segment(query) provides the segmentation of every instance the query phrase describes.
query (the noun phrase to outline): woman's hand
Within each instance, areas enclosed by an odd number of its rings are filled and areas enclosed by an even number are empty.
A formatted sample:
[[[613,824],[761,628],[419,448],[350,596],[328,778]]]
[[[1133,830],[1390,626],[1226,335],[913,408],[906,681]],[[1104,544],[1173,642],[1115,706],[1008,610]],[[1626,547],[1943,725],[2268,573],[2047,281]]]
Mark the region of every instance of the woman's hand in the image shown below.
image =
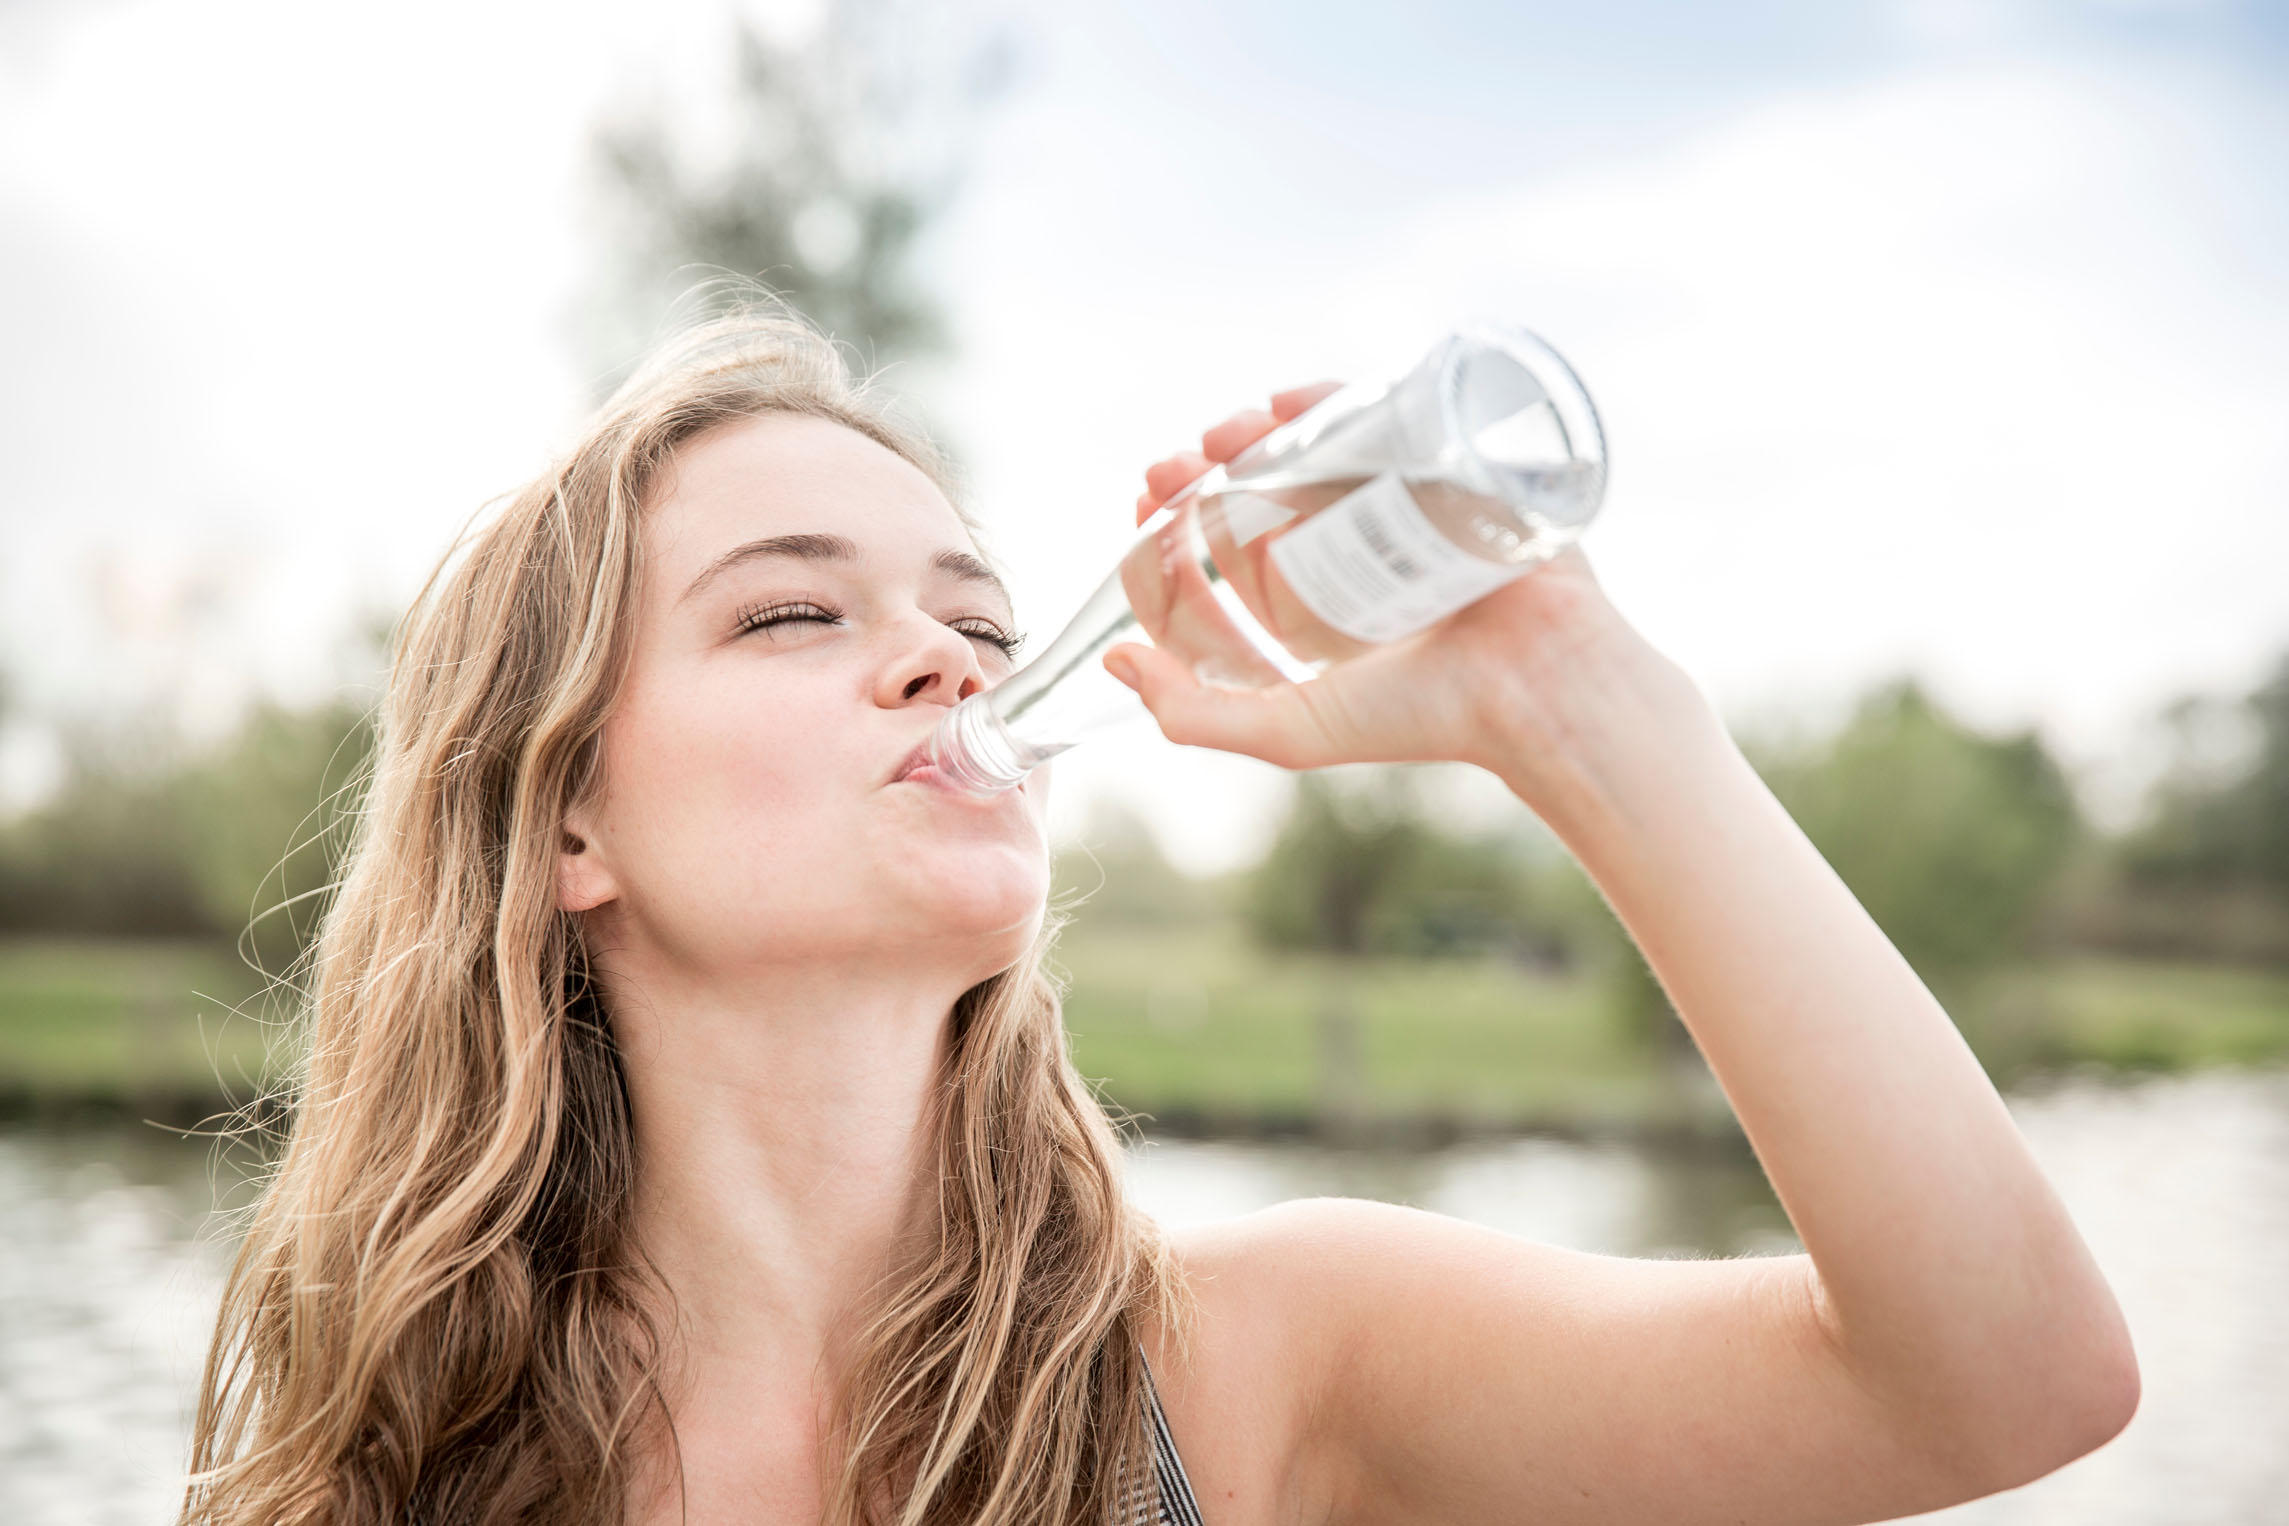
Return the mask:
[[[1561,791],[1579,789],[1600,745],[1621,718],[1640,728],[1649,709],[1687,721],[1704,702],[1689,678],[1640,637],[1607,599],[1582,552],[1576,545],[1426,631],[1354,657],[1308,683],[1241,689],[1202,684],[1181,659],[1149,646],[1125,642],[1105,654],[1106,669],[1138,691],[1170,740],[1238,752],[1296,770],[1361,761],[1466,761],[1490,768],[1547,817]],[[1276,394],[1269,410],[1238,413],[1202,435],[1201,450],[1166,458],[1146,470],[1147,491],[1136,502],[1140,523],[1198,476],[1328,396],[1340,384],[1322,383]]]

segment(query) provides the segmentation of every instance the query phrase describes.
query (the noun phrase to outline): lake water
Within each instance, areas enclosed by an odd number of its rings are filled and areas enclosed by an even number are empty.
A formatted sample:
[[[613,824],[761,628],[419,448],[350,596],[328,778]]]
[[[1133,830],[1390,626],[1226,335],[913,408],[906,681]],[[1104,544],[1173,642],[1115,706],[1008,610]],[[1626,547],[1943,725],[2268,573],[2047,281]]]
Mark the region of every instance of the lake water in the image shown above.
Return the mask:
[[[2112,1281],[2138,1343],[2145,1397],[2134,1423],[2108,1447],[2025,1489],[1917,1519],[1970,1526],[2250,1526],[2289,1521],[2289,1071],[2106,1082],[2082,1079],[2011,1098],[2011,1109]],[[190,1395],[224,1265],[206,1147],[148,1130],[0,1132],[0,1522],[21,1526],[163,1521],[174,1505]],[[1800,1248],[1752,1160],[1677,1156],[1539,1138],[1405,1154],[1366,1154],[1287,1144],[1154,1141],[1130,1157],[1131,1180],[1147,1207],[1169,1223],[1215,1218],[1301,1195],[1343,1194],[1403,1202],[1578,1249],[1630,1255],[1789,1253]]]

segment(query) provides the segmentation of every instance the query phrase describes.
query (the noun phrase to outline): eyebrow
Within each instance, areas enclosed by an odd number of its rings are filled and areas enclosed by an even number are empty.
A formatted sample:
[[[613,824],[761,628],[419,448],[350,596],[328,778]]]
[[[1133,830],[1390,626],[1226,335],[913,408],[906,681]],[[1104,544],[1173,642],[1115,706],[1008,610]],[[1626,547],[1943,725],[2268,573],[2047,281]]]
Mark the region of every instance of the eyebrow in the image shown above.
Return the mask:
[[[859,547],[845,536],[823,533],[797,533],[752,540],[728,551],[704,569],[679,598],[678,603],[691,599],[720,574],[755,559],[777,556],[816,562],[856,562],[864,560]],[[964,551],[945,548],[932,557],[932,568],[962,581],[986,587],[999,596],[1005,605],[1015,607],[1004,581],[979,557]]]

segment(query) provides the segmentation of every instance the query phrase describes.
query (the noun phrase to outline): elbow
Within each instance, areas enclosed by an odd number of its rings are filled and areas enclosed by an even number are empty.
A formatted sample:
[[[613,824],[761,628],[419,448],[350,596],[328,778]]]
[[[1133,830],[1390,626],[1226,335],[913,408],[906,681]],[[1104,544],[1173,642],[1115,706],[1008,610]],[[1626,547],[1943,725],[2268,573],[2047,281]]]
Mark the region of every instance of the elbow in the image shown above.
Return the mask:
[[[2085,1380],[2068,1410],[2075,1422],[2066,1435],[2066,1452],[2052,1467],[2062,1466],[2110,1443],[2128,1427],[2137,1412],[2142,1398],[2142,1380],[2134,1350],[2126,1334],[2092,1377]]]
[[[1982,1492],[1992,1493],[2024,1486],[2106,1446],[2129,1426],[2141,1403],[2142,1381],[2135,1352],[2126,1331],[2095,1352],[2086,1348],[2037,1390],[2043,1397],[2024,1405],[2016,1418],[1992,1433],[1985,1451],[1991,1465]]]

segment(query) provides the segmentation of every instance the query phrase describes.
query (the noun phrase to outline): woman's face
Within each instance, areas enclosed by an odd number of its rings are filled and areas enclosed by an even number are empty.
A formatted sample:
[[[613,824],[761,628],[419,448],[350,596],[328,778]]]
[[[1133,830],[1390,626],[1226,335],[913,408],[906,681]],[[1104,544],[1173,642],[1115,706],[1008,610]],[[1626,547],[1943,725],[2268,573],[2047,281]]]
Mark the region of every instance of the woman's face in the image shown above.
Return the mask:
[[[1043,770],[1021,788],[985,798],[895,776],[952,705],[1006,677],[1014,665],[999,643],[1016,634],[1006,592],[982,563],[962,521],[928,476],[893,451],[828,420],[768,414],[719,427],[684,445],[646,510],[643,578],[629,679],[604,730],[600,795],[567,821],[587,850],[563,859],[562,900],[573,910],[602,905],[605,947],[663,959],[703,976],[887,957],[916,972],[950,965],[972,983],[1015,963],[1040,925],[1048,884]]]

